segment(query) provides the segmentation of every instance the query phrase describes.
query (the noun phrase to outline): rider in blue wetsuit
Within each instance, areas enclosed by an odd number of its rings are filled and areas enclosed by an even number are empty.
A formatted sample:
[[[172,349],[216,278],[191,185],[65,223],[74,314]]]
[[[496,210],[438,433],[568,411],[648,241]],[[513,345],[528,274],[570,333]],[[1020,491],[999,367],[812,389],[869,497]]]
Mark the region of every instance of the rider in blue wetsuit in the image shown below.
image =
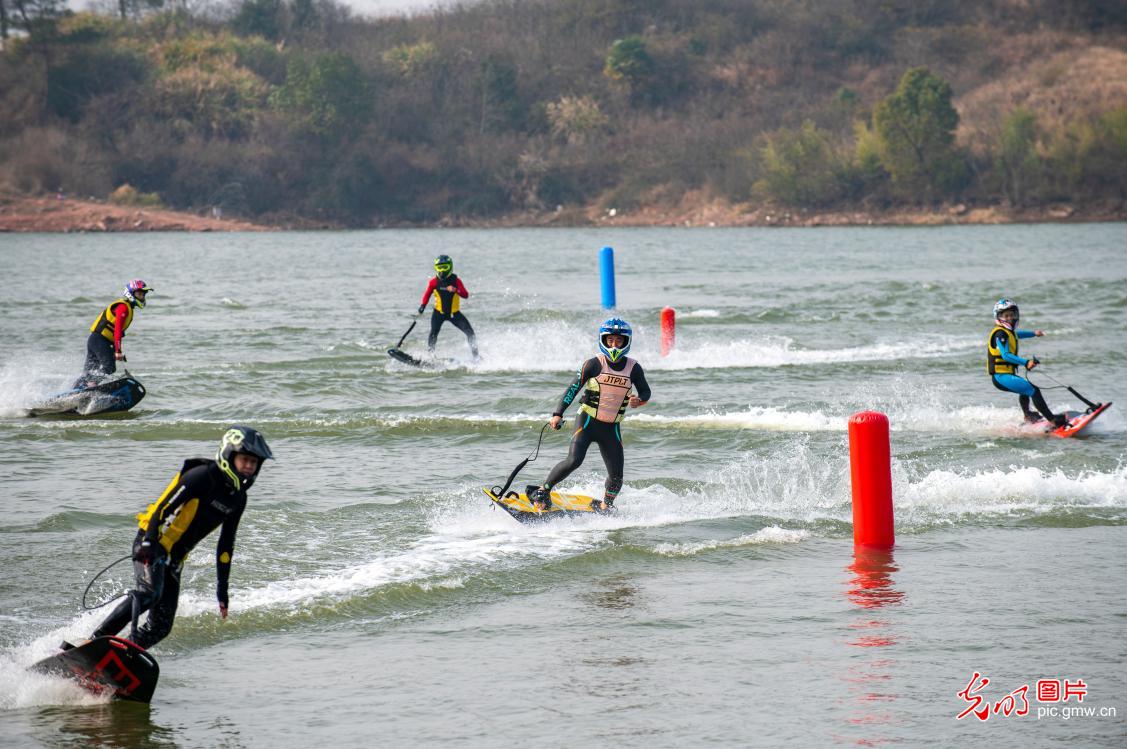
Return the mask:
[[[1041,363],[1035,356],[1028,359],[1018,356],[1018,339],[1037,337],[1044,335],[1042,330],[1018,330],[1016,326],[1020,318],[1018,305],[1010,299],[1002,298],[994,306],[995,325],[990,334],[987,346],[988,353],[987,368],[995,387],[1006,392],[1019,393],[1019,403],[1027,422],[1037,422],[1042,417],[1056,426],[1061,426],[1068,420],[1065,414],[1054,415],[1045,401],[1039,388],[1017,374],[1018,367],[1023,366],[1029,371]],[[1029,407],[1031,399],[1041,417],[1034,414]]]

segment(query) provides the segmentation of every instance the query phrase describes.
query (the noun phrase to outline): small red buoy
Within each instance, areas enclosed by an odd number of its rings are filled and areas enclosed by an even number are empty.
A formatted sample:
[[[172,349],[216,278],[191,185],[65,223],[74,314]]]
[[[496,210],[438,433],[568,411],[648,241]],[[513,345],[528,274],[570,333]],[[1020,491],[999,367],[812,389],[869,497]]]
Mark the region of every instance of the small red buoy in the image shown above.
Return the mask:
[[[854,538],[856,545],[890,548],[894,545],[894,525],[890,457],[889,422],[887,416],[880,412],[866,411],[852,415],[848,423],[851,472]]]
[[[661,340],[661,355],[666,356],[671,352],[674,346],[675,338],[675,310],[670,307],[666,307],[661,310],[660,316],[662,337]]]

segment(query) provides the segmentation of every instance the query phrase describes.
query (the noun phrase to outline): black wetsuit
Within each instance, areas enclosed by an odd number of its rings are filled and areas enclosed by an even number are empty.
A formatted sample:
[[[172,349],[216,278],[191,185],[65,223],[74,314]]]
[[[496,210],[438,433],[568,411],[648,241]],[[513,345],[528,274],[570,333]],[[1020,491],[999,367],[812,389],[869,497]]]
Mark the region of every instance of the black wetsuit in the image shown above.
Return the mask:
[[[150,610],[148,620],[139,629],[134,642],[144,648],[151,647],[170,633],[177,608],[183,559],[200,541],[218,527],[222,526],[216,552],[217,568],[217,600],[226,607],[228,603],[228,581],[236,531],[247,501],[246,491],[236,489],[213,460],[193,459],[187,461],[158,501],[138,516],[141,526],[133,542],[134,555],[145,540],[157,553],[150,565],[134,561],[136,588],[96,629],[92,637],[115,635],[131,622],[135,598],[139,613]]]
[[[475,333],[470,323],[463,313],[459,311],[449,316],[445,315],[436,308],[432,312],[430,333],[428,339],[428,351],[434,351],[439,331],[444,322],[449,321],[466,335],[473,357],[477,358],[479,354],[476,343]]]
[[[624,398],[616,421],[601,421],[585,409],[577,414],[568,456],[552,469],[544,485],[549,490],[567,477],[581,465],[591,444],[598,444],[607,472],[604,501],[613,503],[622,486],[624,473],[624,456],[620,428],[620,421],[628,399]],[[576,377],[565,392],[553,414],[561,416],[582,388],[593,378],[597,377],[603,370],[598,356],[584,362],[577,372]],[[631,383],[641,401],[648,401],[652,394],[640,364],[635,361],[631,376]],[[597,393],[586,389],[580,403],[598,411]],[[616,364],[608,364],[611,371],[623,371],[628,361],[624,359]]]
[[[99,333],[90,333],[87,342],[87,352],[82,374],[76,381],[73,387],[77,388],[84,387],[90,383],[115,372],[116,368],[116,363],[114,355],[114,344]]]

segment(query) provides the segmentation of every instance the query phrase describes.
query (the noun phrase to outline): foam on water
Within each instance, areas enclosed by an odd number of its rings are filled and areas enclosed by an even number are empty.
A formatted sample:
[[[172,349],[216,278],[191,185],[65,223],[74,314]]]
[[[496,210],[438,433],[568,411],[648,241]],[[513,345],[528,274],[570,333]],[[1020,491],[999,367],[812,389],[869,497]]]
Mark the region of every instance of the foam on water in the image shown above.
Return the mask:
[[[1127,521],[1127,467],[1121,466],[1112,472],[1080,471],[1072,476],[1059,469],[1045,471],[1035,467],[1012,466],[1007,469],[994,469],[961,473],[949,470],[932,470],[915,482],[894,475],[894,504],[898,527],[925,528],[938,524],[953,525],[968,520],[989,517],[1033,516],[1071,512],[1108,517],[1119,522]]]
[[[24,416],[29,408],[50,396],[70,388],[72,381],[80,372],[74,369],[74,357],[60,354],[48,355],[44,354],[18,353],[16,357],[5,362],[0,368],[0,418]]]
[[[95,695],[68,679],[42,674],[27,670],[31,665],[57,652],[62,640],[74,642],[89,636],[90,632],[104,615],[104,610],[84,613],[62,627],[50,631],[25,644],[0,651],[0,709],[12,709],[42,705],[90,705],[108,703],[112,698],[108,695]]]
[[[699,553],[724,548],[734,548],[765,544],[778,544],[797,543],[809,537],[809,532],[804,530],[795,530],[785,529],[778,526],[771,526],[749,534],[744,534],[736,538],[720,541],[714,541],[691,543],[662,543],[655,546],[654,551],[660,555],[675,557],[693,556]]]
[[[19,651],[0,654],[0,710],[33,707],[43,705],[75,705],[82,706],[108,703],[112,698],[108,695],[95,695],[69,679],[50,676],[27,670],[28,666],[53,652],[52,648],[36,658],[27,658],[26,653]]]
[[[524,533],[506,516],[489,518],[483,512],[481,522],[464,527],[458,526],[423,537],[403,551],[379,556],[371,560],[310,576],[274,582],[237,593],[238,610],[273,608],[300,609],[319,600],[345,600],[393,585],[415,584],[422,586],[457,587],[463,575],[507,568],[533,559],[544,560],[574,556],[601,542],[601,536],[567,533],[561,528],[530,534]],[[215,601],[192,594],[183,595],[179,610],[182,617],[213,612]],[[437,521],[440,529],[444,521]]]
[[[824,349],[799,348],[792,337],[766,335],[715,343],[708,327],[697,326],[679,335],[677,346],[666,358],[659,355],[660,332],[656,326],[635,326],[631,355],[643,361],[647,369],[666,370],[752,368],[818,364],[941,358],[981,348],[981,341],[976,338],[945,335],[922,335],[910,340],[883,342],[851,347]],[[523,328],[508,326],[480,331],[477,336],[482,359],[473,363],[461,332],[444,325],[436,350],[438,356],[437,369],[468,369],[481,372],[510,371],[569,371],[594,354],[598,320],[588,324],[552,320],[531,323]],[[424,339],[410,340],[402,348],[421,357],[425,349]],[[386,366],[404,366],[388,360]]]
[[[682,336],[674,350],[667,357],[659,357],[656,350],[650,351],[645,347],[647,369],[661,370],[753,368],[801,365],[940,358],[957,354],[980,347],[980,342],[970,338],[951,336],[925,336],[917,340],[875,343],[861,346],[832,349],[805,349],[796,347],[794,339],[784,336],[764,336],[752,339],[738,339],[719,344],[711,343],[698,343],[687,336]]]

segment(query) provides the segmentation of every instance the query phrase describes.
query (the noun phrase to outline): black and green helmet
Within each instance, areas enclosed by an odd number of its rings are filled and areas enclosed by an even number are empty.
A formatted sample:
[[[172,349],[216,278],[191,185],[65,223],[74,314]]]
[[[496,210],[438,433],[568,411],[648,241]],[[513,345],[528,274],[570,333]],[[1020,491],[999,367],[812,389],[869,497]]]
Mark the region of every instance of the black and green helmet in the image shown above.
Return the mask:
[[[436,257],[434,261],[434,267],[438,278],[443,279],[451,274],[453,267],[453,260],[447,255],[443,254]]]

